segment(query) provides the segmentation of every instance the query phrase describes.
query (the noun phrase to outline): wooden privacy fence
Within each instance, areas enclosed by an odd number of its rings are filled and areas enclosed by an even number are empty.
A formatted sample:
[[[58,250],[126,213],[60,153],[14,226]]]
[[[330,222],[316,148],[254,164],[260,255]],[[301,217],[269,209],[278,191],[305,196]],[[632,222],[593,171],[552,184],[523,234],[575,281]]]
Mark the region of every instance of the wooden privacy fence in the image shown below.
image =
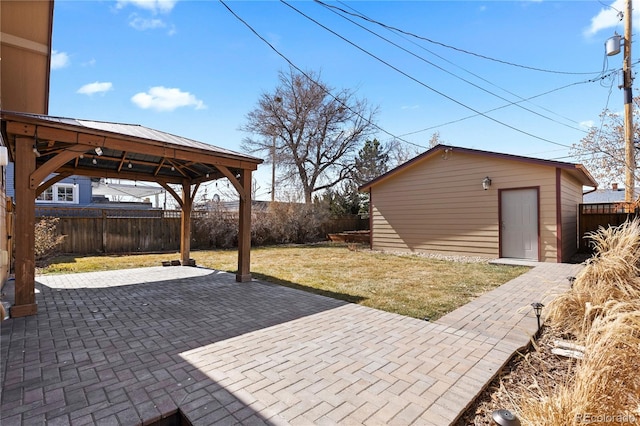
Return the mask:
[[[59,250],[64,253],[74,254],[166,252],[180,250],[181,214],[180,210],[131,209],[67,208],[46,208],[36,207],[36,220],[45,217],[58,217],[57,234],[66,236]],[[323,228],[321,235],[348,230],[368,229],[368,219],[361,219],[355,215],[329,221]],[[211,242],[207,233],[197,232],[198,221],[207,215],[207,211],[192,211],[192,222],[191,249],[211,249]],[[237,219],[237,213],[228,213]]]
[[[616,202],[618,203],[603,203],[579,204],[579,237],[580,235],[579,248],[579,252],[590,252],[589,239],[586,235],[590,232],[596,231],[601,227],[618,226],[628,220],[635,218],[639,214],[638,203]]]
[[[66,236],[60,248],[60,252],[78,254],[118,253],[178,251],[180,243],[180,211],[143,210],[106,209],[86,208],[42,208],[36,207],[36,219],[43,217],[58,217],[57,234]],[[194,233],[192,240],[198,235]]]

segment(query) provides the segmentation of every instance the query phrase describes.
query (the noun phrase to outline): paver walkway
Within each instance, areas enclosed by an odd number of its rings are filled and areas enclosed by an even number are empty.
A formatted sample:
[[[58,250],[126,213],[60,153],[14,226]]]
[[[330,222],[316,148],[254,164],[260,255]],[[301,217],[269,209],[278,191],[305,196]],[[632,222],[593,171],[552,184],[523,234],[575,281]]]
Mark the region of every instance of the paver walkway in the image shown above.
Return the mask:
[[[194,425],[233,424],[443,425],[453,423],[517,349],[526,346],[537,325],[530,304],[535,301],[545,301],[569,287],[566,278],[580,270],[578,265],[544,264],[434,322],[422,321],[263,282],[235,283],[233,275],[201,268],[167,267],[37,277],[37,316],[13,319],[1,323],[2,386],[0,423],[4,425],[132,425],[153,423],[180,409]]]

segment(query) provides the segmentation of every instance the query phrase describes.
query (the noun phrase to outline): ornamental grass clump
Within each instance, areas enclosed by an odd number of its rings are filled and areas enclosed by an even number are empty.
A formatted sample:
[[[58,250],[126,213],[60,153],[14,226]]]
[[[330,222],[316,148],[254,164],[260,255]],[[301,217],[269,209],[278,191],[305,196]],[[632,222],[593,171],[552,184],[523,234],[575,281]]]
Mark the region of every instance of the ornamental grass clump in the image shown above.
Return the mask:
[[[586,265],[576,277],[571,290],[559,296],[551,302],[546,310],[546,323],[561,334],[572,336],[580,340],[585,338],[593,321],[600,315],[606,315],[607,301],[640,301],[640,221],[636,219],[626,222],[618,227],[601,228],[588,236],[592,241],[595,255],[587,261]]]
[[[512,398],[518,402],[518,412],[523,424],[555,426],[588,423],[611,424],[640,424],[640,319],[640,222],[635,218],[618,227],[602,228],[591,234],[595,253],[576,278],[571,289],[553,300],[547,308],[546,324],[554,335],[572,339],[578,344],[584,346],[584,356],[569,365],[564,381],[550,386],[521,388]]]
[[[519,416],[523,424],[558,426],[587,423],[613,424],[633,424],[640,423],[640,331],[640,302],[631,302],[608,301],[601,312],[607,313],[595,317],[584,342],[585,350],[583,359],[576,362],[569,370],[563,383],[558,383],[551,393],[538,387],[532,387],[520,389],[519,395],[515,396],[519,406]]]

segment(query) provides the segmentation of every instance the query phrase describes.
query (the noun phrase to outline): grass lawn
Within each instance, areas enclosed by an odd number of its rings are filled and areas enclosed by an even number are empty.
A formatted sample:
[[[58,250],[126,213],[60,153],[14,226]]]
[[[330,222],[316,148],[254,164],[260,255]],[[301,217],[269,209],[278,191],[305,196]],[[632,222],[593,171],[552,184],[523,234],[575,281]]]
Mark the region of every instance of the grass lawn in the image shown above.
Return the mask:
[[[367,249],[351,250],[345,245],[331,244],[314,245],[261,247],[251,249],[251,270],[255,278],[360,304],[366,306],[421,319],[427,317],[433,320],[467,303],[476,297],[526,272],[530,268],[493,265],[483,263],[464,263],[440,260],[417,256],[405,256],[373,252]],[[52,259],[48,266],[39,270],[39,274],[83,272],[153,266],[159,266],[163,260],[179,259],[179,254],[154,254],[148,255],[79,257],[59,257]],[[231,272],[237,271],[237,250],[232,250],[192,251],[191,256],[199,266]]]

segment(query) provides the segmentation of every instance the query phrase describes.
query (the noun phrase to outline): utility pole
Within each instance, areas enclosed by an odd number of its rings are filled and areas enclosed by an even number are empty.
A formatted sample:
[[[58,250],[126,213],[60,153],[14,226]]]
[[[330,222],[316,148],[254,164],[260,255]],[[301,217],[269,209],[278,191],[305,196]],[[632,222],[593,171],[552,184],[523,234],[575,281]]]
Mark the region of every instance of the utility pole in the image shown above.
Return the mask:
[[[272,136],[272,142],[271,155],[272,165],[271,188],[271,202],[275,202],[275,196],[276,174],[276,142],[277,134],[274,127],[274,132]],[[283,102],[282,97],[276,95],[273,99],[275,103],[274,111],[276,108],[279,113],[282,102]]]
[[[271,188],[271,202],[273,203],[275,200],[275,192],[276,170],[276,136],[274,133],[272,141],[271,155],[272,165]]]
[[[623,79],[625,126],[625,162],[626,166],[625,185],[625,202],[634,202],[635,178],[634,180],[636,165],[634,139],[633,116],[632,70],[631,65],[632,61],[631,54],[632,40],[632,0],[626,0],[625,23],[625,28],[623,58]]]

